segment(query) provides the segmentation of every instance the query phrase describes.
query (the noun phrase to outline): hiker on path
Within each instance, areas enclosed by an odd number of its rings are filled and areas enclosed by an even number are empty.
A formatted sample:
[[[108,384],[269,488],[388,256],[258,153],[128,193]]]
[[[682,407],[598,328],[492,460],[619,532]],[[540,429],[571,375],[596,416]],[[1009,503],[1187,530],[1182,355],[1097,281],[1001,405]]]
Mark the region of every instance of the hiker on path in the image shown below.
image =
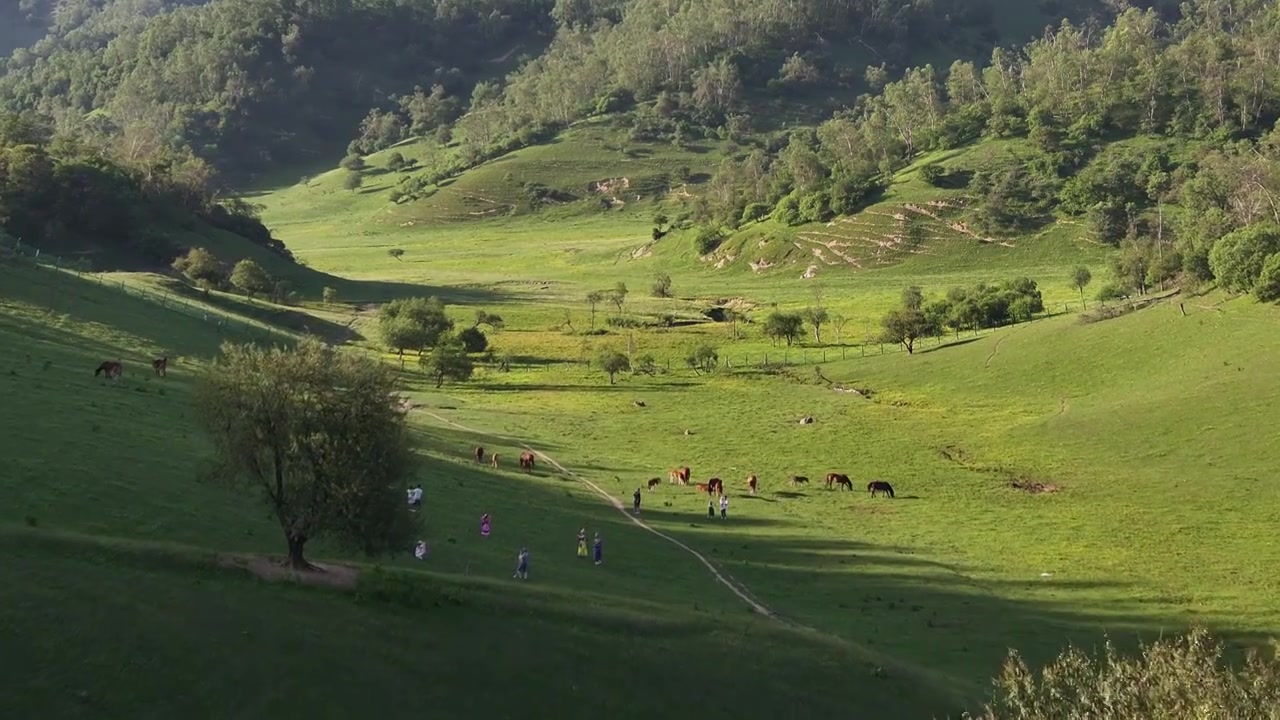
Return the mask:
[[[642,496],[641,489],[637,488],[634,493],[633,498],[633,511],[635,515],[639,515],[640,511],[641,502]]]
[[[523,580],[528,580],[529,553],[527,549],[522,547],[518,553],[516,573],[513,577]]]
[[[709,519],[715,519],[715,508],[713,500],[709,499],[708,502],[708,507],[707,511]]]
[[[488,537],[491,532],[491,519],[489,514],[487,513],[481,515],[480,524],[480,532],[483,537]]]
[[[578,538],[577,556],[581,558],[585,558],[588,556],[587,543],[587,534],[584,527],[578,533]]]
[[[597,531],[594,538],[594,561],[595,565],[601,565],[603,561],[602,554],[602,539]]]
[[[722,520],[727,518],[727,511],[729,502],[727,494],[720,497],[720,515]]]

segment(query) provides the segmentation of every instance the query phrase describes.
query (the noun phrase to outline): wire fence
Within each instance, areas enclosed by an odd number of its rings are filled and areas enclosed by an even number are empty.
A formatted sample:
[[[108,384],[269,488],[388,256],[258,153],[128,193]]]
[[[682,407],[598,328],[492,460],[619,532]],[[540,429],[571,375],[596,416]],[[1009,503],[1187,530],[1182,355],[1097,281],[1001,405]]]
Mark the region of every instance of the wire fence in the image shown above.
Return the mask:
[[[150,302],[208,324],[218,334],[245,336],[261,341],[278,341],[289,337],[280,331],[260,324],[256,324],[216,309],[212,305],[195,302],[178,293],[152,289],[90,271],[88,262],[84,259],[69,259],[43,252],[38,248],[0,234],[0,261],[7,257],[26,266],[49,272],[50,277],[69,280],[74,277],[122,294]],[[58,293],[56,287],[50,286],[49,308],[70,303],[70,298]]]

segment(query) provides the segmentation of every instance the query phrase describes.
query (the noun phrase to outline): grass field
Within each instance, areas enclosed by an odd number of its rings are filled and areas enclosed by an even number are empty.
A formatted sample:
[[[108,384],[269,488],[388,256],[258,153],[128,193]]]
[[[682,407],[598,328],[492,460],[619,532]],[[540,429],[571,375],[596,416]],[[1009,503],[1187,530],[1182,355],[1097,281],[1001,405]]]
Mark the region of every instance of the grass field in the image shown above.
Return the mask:
[[[328,176],[259,196],[266,220],[307,266],[296,272],[339,287],[341,306],[319,306],[311,286],[302,307],[277,308],[224,295],[184,296],[182,309],[155,300],[183,290],[156,276],[113,276],[106,282],[0,263],[0,347],[12,358],[0,431],[14,464],[0,478],[0,541],[13,550],[1,596],[0,622],[24,629],[17,646],[31,659],[0,703],[36,714],[101,716],[173,713],[342,715],[370,711],[397,717],[437,706],[453,717],[482,711],[521,718],[553,705],[569,716],[779,716],[927,717],[976,707],[1009,647],[1040,663],[1072,641],[1092,646],[1108,633],[1121,644],[1202,623],[1244,646],[1259,644],[1279,627],[1271,534],[1280,506],[1269,472],[1279,460],[1267,418],[1280,357],[1275,308],[1215,294],[1177,297],[1102,323],[1082,324],[1069,270],[1084,263],[1102,280],[1107,254],[1065,221],[1032,236],[984,242],[910,208],[941,200],[906,171],[878,206],[826,228],[757,226],[725,249],[735,260],[701,259],[678,233],[650,246],[650,217],[668,201],[648,196],[605,212],[587,187],[601,179],[675,173],[695,155],[712,168],[718,148],[687,156],[654,146],[623,173],[608,130],[588,123],[557,144],[528,149],[465,174],[427,199],[395,206],[388,181],[350,194]],[[483,363],[471,382],[434,389],[409,362],[403,373],[420,450],[431,558],[424,565],[405,553],[364,571],[353,592],[267,584],[223,567],[232,555],[281,553],[279,531],[256,500],[202,475],[206,446],[191,418],[190,382],[223,338],[204,312],[237,320],[243,340],[315,332],[364,352],[378,350],[373,303],[404,294],[440,294],[460,324],[480,308],[503,315],[507,327],[489,335],[495,352],[516,357],[510,373]],[[906,284],[931,292],[1025,275],[1039,281],[1051,316],[1022,325],[924,344],[914,356],[866,341]],[[735,340],[728,324],[694,320],[708,307],[737,299],[759,320],[772,309],[822,304],[847,318],[840,343],[833,328],[790,349],[768,343],[754,322]],[[641,527],[600,495],[628,506],[634,488],[685,463],[699,480],[722,476],[731,495],[729,520],[707,519],[705,495],[667,484],[645,495]],[[902,222],[920,224],[914,245],[872,264],[824,263],[815,279],[801,278],[821,243],[896,235]],[[623,315],[685,317],[688,325],[590,334],[585,292],[624,281],[631,289]],[[464,217],[479,196],[517,206],[519,182],[536,182],[584,195],[555,207]],[[588,362],[604,347],[654,356],[663,372],[610,382]],[[501,454],[508,468],[525,444],[545,458],[532,477],[467,461],[476,443]],[[760,272],[749,267],[745,248],[797,242],[799,254]],[[707,376],[683,367],[685,352],[711,342],[732,365]],[[607,563],[597,568],[572,554],[578,527],[605,535]],[[92,367],[107,357],[125,359],[127,376],[116,385],[92,378]],[[508,579],[519,546],[533,550],[533,581],[519,586]],[[656,272],[671,273],[677,298],[647,297]],[[143,373],[151,356],[168,352],[173,370],[165,381]],[[863,488],[872,477],[891,480],[897,499],[869,498]],[[849,473],[855,493],[823,490],[826,472]],[[481,513],[492,513],[496,535],[482,541],[475,525]],[[318,546],[316,557],[351,563],[337,548]],[[759,474],[764,490],[748,497],[742,479]],[[1013,482],[1047,485],[1055,492],[1026,493]],[[793,473],[812,478],[808,488],[784,485]],[[753,615],[742,594],[773,614]],[[596,326],[619,311],[601,306]]]

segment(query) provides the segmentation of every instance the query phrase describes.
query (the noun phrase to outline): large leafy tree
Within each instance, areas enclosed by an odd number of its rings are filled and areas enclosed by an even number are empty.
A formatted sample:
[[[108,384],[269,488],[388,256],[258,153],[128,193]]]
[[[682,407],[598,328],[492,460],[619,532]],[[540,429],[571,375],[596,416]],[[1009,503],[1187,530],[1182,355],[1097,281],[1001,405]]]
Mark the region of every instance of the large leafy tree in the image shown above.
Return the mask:
[[[468,356],[466,349],[461,340],[451,338],[447,341],[439,343],[429,355],[425,355],[420,358],[419,362],[425,373],[434,381],[437,388],[441,387],[446,380],[451,380],[461,382],[470,378],[474,370],[474,364]]]
[[[401,492],[413,469],[413,457],[403,415],[393,405],[395,375],[382,364],[309,340],[292,349],[228,344],[198,383],[195,396],[196,414],[215,447],[215,475],[258,494],[270,508],[286,539],[290,567],[310,568],[303,552],[312,539],[332,538],[372,555],[403,547],[412,538],[412,523]]]
[[[437,344],[443,336],[453,328],[453,322],[446,316],[444,304],[438,299],[434,298],[411,298],[392,301],[383,306],[379,315],[379,327],[384,341],[389,348],[402,354],[407,350],[421,351]]]

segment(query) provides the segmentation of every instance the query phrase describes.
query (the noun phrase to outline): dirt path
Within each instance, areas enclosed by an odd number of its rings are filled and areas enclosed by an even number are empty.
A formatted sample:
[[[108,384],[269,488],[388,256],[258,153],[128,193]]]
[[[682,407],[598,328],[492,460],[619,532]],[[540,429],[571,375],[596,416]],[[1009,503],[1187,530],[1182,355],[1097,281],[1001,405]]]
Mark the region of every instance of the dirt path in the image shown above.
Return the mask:
[[[448,425],[465,432],[489,435],[516,444],[533,453],[558,470],[589,488],[610,504],[617,511],[633,523],[647,531],[675,545],[695,558],[710,572],[717,581],[726,587],[751,608],[754,612],[784,624],[797,628],[824,635],[828,634],[783,618],[753,597],[748,588],[719,570],[703,555],[683,542],[654,528],[628,511],[621,500],[614,497],[590,480],[568,469],[548,455],[531,447],[518,439],[489,433],[462,425],[437,414],[419,408],[418,411]]]
[[[1014,330],[1010,330],[1005,334],[998,338],[992,349],[991,353],[987,357],[984,363],[984,368],[989,368],[992,360],[994,359],[999,351],[1001,345]]]

